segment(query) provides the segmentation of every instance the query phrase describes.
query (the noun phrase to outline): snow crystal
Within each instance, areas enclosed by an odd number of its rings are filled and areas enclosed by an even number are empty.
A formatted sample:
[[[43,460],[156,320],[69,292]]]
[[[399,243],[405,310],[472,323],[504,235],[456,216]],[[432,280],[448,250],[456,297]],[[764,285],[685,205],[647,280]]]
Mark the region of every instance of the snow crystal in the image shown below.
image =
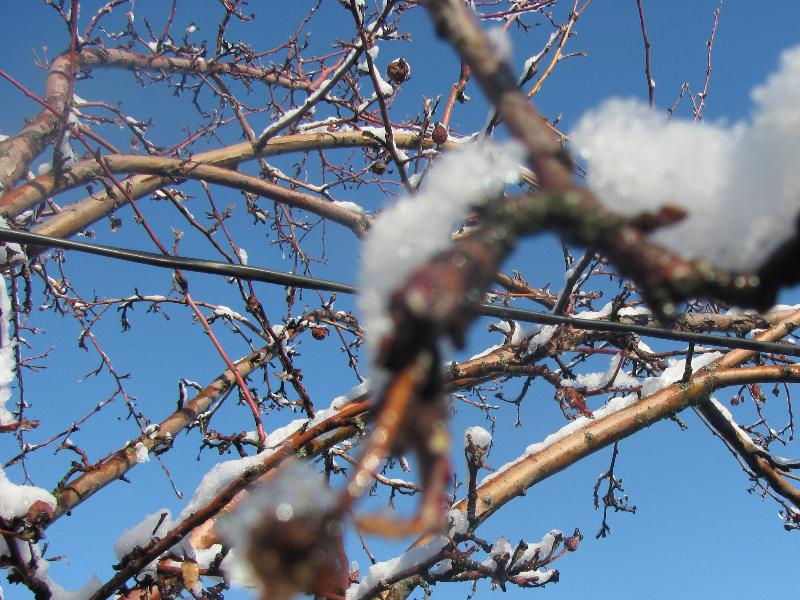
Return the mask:
[[[364,132],[386,143],[386,129],[383,127],[366,126],[361,128],[362,132]]]
[[[378,89],[381,95],[385,97],[390,97],[394,92],[394,88],[389,83],[384,80],[376,68],[374,72],[378,85]]]
[[[40,501],[47,503],[50,507],[54,509],[56,505],[56,498],[46,490],[41,488],[29,485],[17,485],[8,480],[4,470],[0,467],[0,517],[8,520],[26,516],[29,509],[35,502]]]
[[[298,131],[308,133],[328,133],[328,127],[337,123],[340,119],[334,116],[330,116],[325,119],[308,123],[298,125]]]
[[[492,434],[484,428],[479,426],[473,426],[466,429],[464,433],[464,444],[465,448],[471,444],[476,447],[486,449],[492,444]]]
[[[450,235],[456,223],[463,219],[469,207],[481,203],[504,189],[505,184],[517,181],[520,161],[525,157],[522,147],[514,142],[499,144],[487,141],[479,144],[462,146],[461,151],[446,154],[432,167],[417,194],[405,197],[384,211],[375,221],[363,248],[359,304],[364,316],[363,323],[374,345],[391,332],[392,323],[387,313],[387,301],[391,293],[401,285],[415,269],[437,253],[446,249],[450,242]]]
[[[720,124],[700,125],[674,119],[669,122],[643,104],[632,100],[611,100],[583,117],[572,137],[574,146],[589,164],[588,184],[611,209],[625,215],[657,210],[663,205],[675,205],[687,211],[689,217],[674,225],[652,233],[652,240],[690,258],[706,258],[718,267],[740,270],[756,270],[780,244],[794,235],[800,204],[800,171],[796,167],[796,158],[800,153],[800,46],[783,52],[779,70],[753,91],[754,110],[750,122],[727,127]]]
[[[612,313],[613,304],[610,302],[604,305],[599,311],[586,311],[574,314],[574,317],[581,319],[593,320],[598,319],[602,319],[607,317]]]
[[[517,577],[521,579],[534,580],[538,583],[541,584],[548,582],[553,576],[555,573],[555,569],[541,569],[534,571],[525,571],[518,574]]]
[[[508,469],[532,455],[540,452],[593,422],[631,406],[638,400],[637,394],[630,394],[624,397],[614,397],[599,409],[593,411],[593,417],[581,416],[572,421],[540,442],[529,445],[521,456],[504,465],[482,479],[481,485],[499,476]],[[683,376],[685,369],[685,361],[669,359],[667,368],[657,377],[649,377],[644,379],[641,389],[641,393],[643,397],[651,395],[680,380]],[[722,356],[720,352],[711,352],[694,357],[691,364],[694,372]],[[607,372],[611,372],[612,363]]]
[[[518,344],[534,331],[528,332],[519,322],[515,321],[511,322],[507,321],[500,321],[489,324],[489,330],[495,330],[507,334],[511,333],[511,338],[509,343],[512,345]]]
[[[334,399],[328,408],[317,411],[313,419],[295,419],[284,426],[276,429],[267,435],[266,443],[268,447],[261,452],[253,455],[216,464],[205,474],[190,500],[180,514],[179,520],[184,519],[211,500],[227,486],[247,470],[257,466],[270,456],[276,452],[281,443],[301,428],[308,429],[315,426],[338,413],[338,407],[346,401],[360,394],[359,390],[365,389],[366,381],[349,392],[347,396],[340,396]]]
[[[215,497],[218,493],[235,480],[245,471],[260,464],[266,457],[272,454],[275,450],[268,449],[257,454],[216,464],[212,469],[205,474],[190,500],[180,514],[179,520],[186,518]]]
[[[296,461],[292,461],[280,468],[275,476],[265,485],[251,492],[231,517],[224,521],[221,532],[231,545],[236,545],[249,537],[249,531],[263,521],[265,515],[269,514],[280,521],[288,521],[294,517],[324,514],[336,504],[336,496],[326,482],[323,476],[306,463]]]
[[[502,344],[497,344],[487,348],[480,352],[472,356],[471,356],[469,360],[473,360],[484,357],[497,350],[503,347]]]

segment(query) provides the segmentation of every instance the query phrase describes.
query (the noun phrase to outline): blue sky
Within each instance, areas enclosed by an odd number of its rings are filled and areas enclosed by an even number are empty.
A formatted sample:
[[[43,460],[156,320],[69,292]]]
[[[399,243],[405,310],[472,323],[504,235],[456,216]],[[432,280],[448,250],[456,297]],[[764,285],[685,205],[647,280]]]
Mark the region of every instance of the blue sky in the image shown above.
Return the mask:
[[[540,484],[491,518],[478,532],[490,541],[501,535],[535,541],[553,527],[568,532],[578,526],[586,537],[579,551],[560,560],[561,582],[544,590],[509,590],[506,597],[593,598],[752,597],[766,589],[776,595],[793,593],[798,541],[782,530],[775,504],[745,492],[749,482],[731,456],[692,414],[685,414],[687,432],[671,422],[662,422],[621,443],[617,468],[637,514],[611,514],[611,537],[594,540],[602,516],[592,508],[592,488],[597,475],[608,468],[610,448]],[[613,95],[647,98],[641,37],[635,1],[595,2],[580,20],[568,49],[587,51],[588,55],[561,63],[535,100],[548,118],[563,112],[562,129],[568,131],[584,111]],[[174,410],[179,377],[207,383],[225,367],[187,311],[175,306],[152,316],[140,305],[131,315],[134,329],[123,334],[114,315],[99,322],[94,330],[119,372],[132,374],[126,384],[144,413],[156,420]],[[749,117],[751,89],[775,68],[781,50],[800,44],[800,7],[793,2],[728,0],[723,9],[714,49],[713,71],[705,119],[732,122]],[[113,572],[112,542],[126,528],[165,505],[177,513],[182,506],[155,462],[149,462],[130,473],[130,483],[113,484],[48,530],[49,554],[67,556],[50,567],[55,580],[70,590],[96,572],[105,581]],[[26,374],[26,396],[44,424],[26,439],[35,443],[87,412],[114,389],[107,375],[79,380],[100,362],[96,354],[75,348],[80,331],[73,320],[37,310],[30,323],[47,331],[33,338],[33,353],[53,347],[45,372]],[[685,80],[698,91],[705,77],[707,40],[717,2],[704,0],[645,1],[658,110],[671,106]],[[1,67],[39,94],[43,89],[43,71],[34,66],[34,56],[54,58],[67,44],[66,29],[52,9],[31,1],[0,3],[5,13],[0,25]],[[123,100],[123,109],[140,118],[154,118],[153,138],[165,143],[179,139],[181,130],[198,122],[188,99],[177,99],[161,86],[140,87],[127,72],[95,71],[92,79],[79,82],[76,91],[86,99]],[[386,44],[379,60],[402,54],[412,64],[413,76],[391,110],[397,118],[419,111],[421,95],[445,94],[459,67],[451,49],[435,38],[423,10],[413,10],[404,21],[415,42]],[[65,271],[83,295],[123,296],[134,292],[167,294],[171,274],[68,253]],[[523,426],[515,429],[513,410],[499,410],[496,441],[488,462],[498,467],[563,424],[549,389],[535,386],[524,405]],[[356,383],[339,361],[334,336],[321,343],[305,337],[299,347],[309,393],[321,407]],[[533,285],[559,287],[564,273],[560,247],[551,235],[526,242],[507,263],[523,272]],[[262,48],[280,44],[308,2],[276,2],[252,23],[231,25],[230,39],[241,37]],[[72,438],[96,458],[138,434],[121,404],[94,417]],[[189,496],[204,472],[220,458],[208,450],[198,455],[198,432],[191,432],[164,458],[181,490]],[[326,263],[315,266],[315,275],[350,282],[357,280],[358,243],[347,230],[327,225]],[[252,264],[289,270],[292,265],[262,233],[255,233],[245,212],[239,209],[231,223]],[[311,48],[328,49],[333,41],[353,35],[348,15],[334,1],[324,2],[324,15],[312,29]],[[212,37],[221,10],[217,2],[179,2],[175,32],[196,21],[202,35]],[[37,106],[3,82],[0,133],[13,134]],[[119,212],[124,226],[113,234],[105,221],[94,226],[98,241],[152,250],[128,209]],[[72,458],[45,448],[29,464],[35,483],[50,489],[63,474]],[[235,290],[211,276],[190,276],[193,295],[244,312]],[[471,132],[485,121],[487,105],[473,84],[470,104],[456,112],[453,125],[460,132]],[[164,203],[142,203],[162,238],[168,240],[177,215]],[[454,418],[455,464],[461,465],[460,440],[464,426],[486,423],[478,412],[462,405]],[[545,32],[515,39],[514,57],[516,68],[541,46]],[[281,288],[256,287],[275,323],[283,316]],[[485,319],[474,326],[465,357],[501,340],[485,331]],[[135,4],[139,21],[147,14],[160,29],[165,3],[140,0]],[[251,428],[244,412],[228,403],[223,421],[234,430]],[[387,201],[373,190],[348,192],[372,211]],[[198,256],[211,256],[208,245],[188,234],[181,251]],[[246,354],[246,347],[233,335],[218,328],[233,357]],[[375,540],[373,550],[384,560],[403,546]],[[441,597],[467,595],[469,586],[441,586],[433,592]],[[204,211],[199,186],[186,186],[200,215]],[[26,590],[3,583],[6,598],[27,598]],[[219,205],[241,203],[239,194],[219,191]],[[0,438],[2,460],[16,452],[12,439]],[[352,559],[368,565],[356,542],[350,544]],[[239,141],[235,128],[222,133],[224,143]],[[285,423],[286,416],[269,415],[268,428]],[[489,585],[480,582],[476,598],[490,597]],[[350,311],[353,301],[341,296],[335,307]],[[100,3],[85,1],[82,15],[91,14]],[[304,301],[313,308],[317,296],[309,292]],[[783,300],[797,302],[797,293],[788,291]],[[257,106],[262,89],[247,100]],[[251,2],[251,11],[262,12],[261,3]],[[19,481],[20,470],[11,468],[10,476]],[[689,116],[685,103],[676,115]],[[115,134],[124,146],[129,135]],[[254,120],[256,130],[267,122]]]

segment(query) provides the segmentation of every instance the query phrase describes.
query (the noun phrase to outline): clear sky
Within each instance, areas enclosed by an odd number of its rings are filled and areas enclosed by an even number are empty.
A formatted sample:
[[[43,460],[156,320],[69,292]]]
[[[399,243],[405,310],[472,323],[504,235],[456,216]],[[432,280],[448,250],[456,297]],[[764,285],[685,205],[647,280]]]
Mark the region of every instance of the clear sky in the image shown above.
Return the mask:
[[[749,481],[730,454],[691,413],[684,414],[688,431],[666,421],[621,442],[617,468],[637,514],[611,514],[611,537],[595,540],[602,516],[592,507],[592,489],[597,476],[608,468],[611,452],[607,449],[538,485],[491,518],[478,532],[486,539],[536,540],[553,527],[569,533],[577,526],[586,536],[580,550],[558,561],[562,581],[543,590],[509,589],[505,597],[591,598],[747,598],[796,594],[797,534],[784,533],[773,503],[746,492]],[[595,1],[578,23],[568,49],[588,53],[561,63],[535,100],[550,119],[563,112],[561,129],[568,132],[583,112],[612,95],[647,99],[642,42],[635,0]],[[120,374],[132,375],[125,383],[144,413],[156,421],[175,409],[178,378],[207,383],[225,367],[187,311],[176,305],[151,315],[140,305],[128,315],[134,327],[124,334],[115,315],[99,321],[93,330]],[[788,0],[726,0],[713,49],[713,70],[704,118],[731,123],[748,118],[751,109],[750,90],[776,68],[780,51],[800,44],[800,6]],[[67,589],[79,587],[95,572],[103,581],[113,574],[113,542],[123,530],[164,506],[178,513],[185,503],[175,497],[159,465],[154,460],[131,471],[128,483],[113,484],[48,530],[49,556],[64,556],[50,567],[54,578]],[[43,425],[25,438],[31,443],[45,439],[84,414],[114,391],[109,375],[83,377],[99,365],[97,353],[76,349],[79,328],[74,320],[37,309],[30,323],[47,333],[32,337],[32,355],[53,347],[43,372],[26,374],[26,396]],[[685,80],[698,92],[706,74],[706,44],[718,2],[713,0],[645,0],[658,110],[665,111],[675,100]],[[0,67],[37,93],[43,93],[44,73],[35,60],[52,59],[68,45],[66,27],[44,2],[1,0]],[[75,88],[83,99],[117,101],[129,115],[154,119],[153,138],[165,144],[181,138],[182,128],[196,126],[197,118],[188,98],[175,99],[164,86],[139,86],[128,72],[96,71]],[[415,41],[387,43],[380,60],[402,54],[412,65],[412,76],[391,110],[400,117],[419,111],[420,97],[446,93],[459,68],[453,52],[435,37],[424,12],[417,8],[403,20]],[[64,270],[83,295],[124,296],[134,292],[167,294],[171,274],[68,253]],[[513,411],[505,408],[497,413],[496,444],[487,462],[499,467],[564,423],[550,388],[534,386],[524,406],[523,426],[515,429]],[[338,358],[336,341],[315,342],[306,336],[299,346],[308,390],[320,408],[358,382]],[[249,7],[259,14],[255,22],[231,25],[230,39],[243,38],[262,49],[280,44],[311,2],[272,2],[269,14],[256,0]],[[121,404],[98,414],[71,437],[96,459],[138,434]],[[525,243],[507,264],[521,269],[532,285],[560,287],[563,275],[561,249],[552,236]],[[189,496],[206,470],[220,459],[211,449],[198,454],[198,433],[182,435],[164,459],[179,489]],[[327,225],[326,263],[315,265],[315,275],[355,283],[359,245],[351,233],[335,225]],[[244,210],[239,209],[230,223],[253,264],[288,270],[293,266],[262,233],[255,233]],[[349,19],[336,1],[327,0],[312,32],[311,47],[322,49],[353,34]],[[7,82],[0,82],[0,134],[13,134],[38,108]],[[221,10],[219,2],[179,1],[174,32],[196,22],[203,37],[213,38]],[[216,277],[191,275],[192,294],[245,313],[237,292]],[[52,446],[29,461],[35,484],[52,489],[75,456],[53,455]],[[105,220],[93,227],[97,241],[153,250],[125,208],[122,228],[114,234]],[[487,106],[474,84],[468,90],[474,101],[456,112],[452,126],[461,133],[470,133],[485,122]],[[459,443],[464,426],[486,423],[480,413],[461,404],[453,420],[455,465],[463,464]],[[146,202],[141,205],[165,240],[177,218],[166,203]],[[517,68],[543,45],[545,34],[534,31],[527,39],[515,35],[514,62]],[[486,332],[486,318],[475,325],[467,349],[454,357],[470,356],[502,339]],[[274,299],[270,318],[279,323],[285,312],[282,290],[261,285],[256,288],[266,305]],[[167,3],[138,0],[135,5],[139,22],[147,15],[159,31]],[[188,232],[181,251],[187,255],[212,256],[207,244]],[[242,411],[226,405],[224,421],[233,431],[252,427]],[[387,200],[372,190],[348,192],[371,211],[380,208]],[[248,352],[239,338],[219,326],[220,335],[235,358]],[[465,597],[469,587],[446,584],[433,591],[441,597]],[[402,545],[373,542],[380,560],[390,558]],[[0,455],[4,462],[17,451],[13,438],[0,437]],[[205,212],[200,186],[184,187],[193,196],[198,217]],[[27,589],[2,583],[6,598],[28,598]],[[364,567],[369,563],[355,540],[349,540],[350,556]],[[242,203],[239,193],[219,192],[220,205]],[[221,135],[223,143],[239,141],[236,128],[230,128]],[[269,415],[268,430],[286,422],[286,416]],[[83,2],[82,16],[93,14],[100,2]],[[340,296],[336,308],[353,310],[354,301]],[[489,584],[480,582],[475,598],[489,597]],[[312,309],[319,300],[312,292],[303,299]],[[21,470],[10,467],[8,476],[19,482]],[[118,132],[119,143],[125,148],[130,134]],[[267,124],[264,116],[253,119],[257,130]],[[789,291],[783,301],[796,303],[798,294]],[[690,117],[685,101],[676,116]],[[199,143],[198,150],[218,145],[220,141]],[[260,88],[247,101],[257,107]],[[784,449],[787,456],[799,455],[796,446]],[[119,26],[125,11],[108,25]],[[33,165],[50,160],[43,154]]]

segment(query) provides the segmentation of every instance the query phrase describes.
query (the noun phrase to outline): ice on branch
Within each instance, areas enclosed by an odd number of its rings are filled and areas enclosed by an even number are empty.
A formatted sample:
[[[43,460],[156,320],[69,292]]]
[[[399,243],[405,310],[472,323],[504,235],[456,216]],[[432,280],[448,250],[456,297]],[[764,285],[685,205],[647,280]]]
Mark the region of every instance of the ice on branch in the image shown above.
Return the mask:
[[[389,296],[400,287],[414,270],[436,254],[447,248],[455,225],[463,219],[471,206],[479,205],[502,191],[507,184],[516,182],[524,152],[521,146],[514,142],[498,144],[489,140],[463,146],[460,150],[446,154],[435,164],[415,195],[406,196],[387,209],[377,218],[365,243],[362,255],[359,305],[363,313],[363,324],[374,344],[391,333],[392,323],[387,312]]]
[[[657,230],[652,236],[653,240],[690,258],[706,258],[718,267],[739,270],[756,270],[780,244],[796,234],[800,200],[800,172],[797,168],[797,157],[800,153],[800,47],[783,52],[779,70],[753,91],[754,110],[750,121],[732,126],[700,124],[666,118],[638,101],[613,99],[583,117],[572,137],[574,147],[588,164],[588,185],[613,210],[626,215],[655,211],[666,205],[682,207],[689,216],[677,224]]]

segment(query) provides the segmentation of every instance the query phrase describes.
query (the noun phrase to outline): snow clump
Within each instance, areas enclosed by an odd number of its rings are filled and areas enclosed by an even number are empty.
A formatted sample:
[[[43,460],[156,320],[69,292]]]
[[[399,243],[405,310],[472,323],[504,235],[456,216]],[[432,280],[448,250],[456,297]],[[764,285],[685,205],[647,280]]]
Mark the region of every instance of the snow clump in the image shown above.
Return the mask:
[[[653,241],[692,259],[706,258],[717,267],[745,271],[756,270],[780,244],[796,234],[800,200],[800,173],[796,162],[800,152],[800,46],[783,52],[778,71],[752,92],[754,110],[750,121],[729,126],[721,124],[697,124],[676,119],[669,121],[639,101],[611,99],[582,118],[572,136],[573,146],[588,164],[588,185],[613,211],[626,215],[656,211],[666,205],[680,207],[688,213],[687,218],[674,225],[659,229],[651,235]]]

